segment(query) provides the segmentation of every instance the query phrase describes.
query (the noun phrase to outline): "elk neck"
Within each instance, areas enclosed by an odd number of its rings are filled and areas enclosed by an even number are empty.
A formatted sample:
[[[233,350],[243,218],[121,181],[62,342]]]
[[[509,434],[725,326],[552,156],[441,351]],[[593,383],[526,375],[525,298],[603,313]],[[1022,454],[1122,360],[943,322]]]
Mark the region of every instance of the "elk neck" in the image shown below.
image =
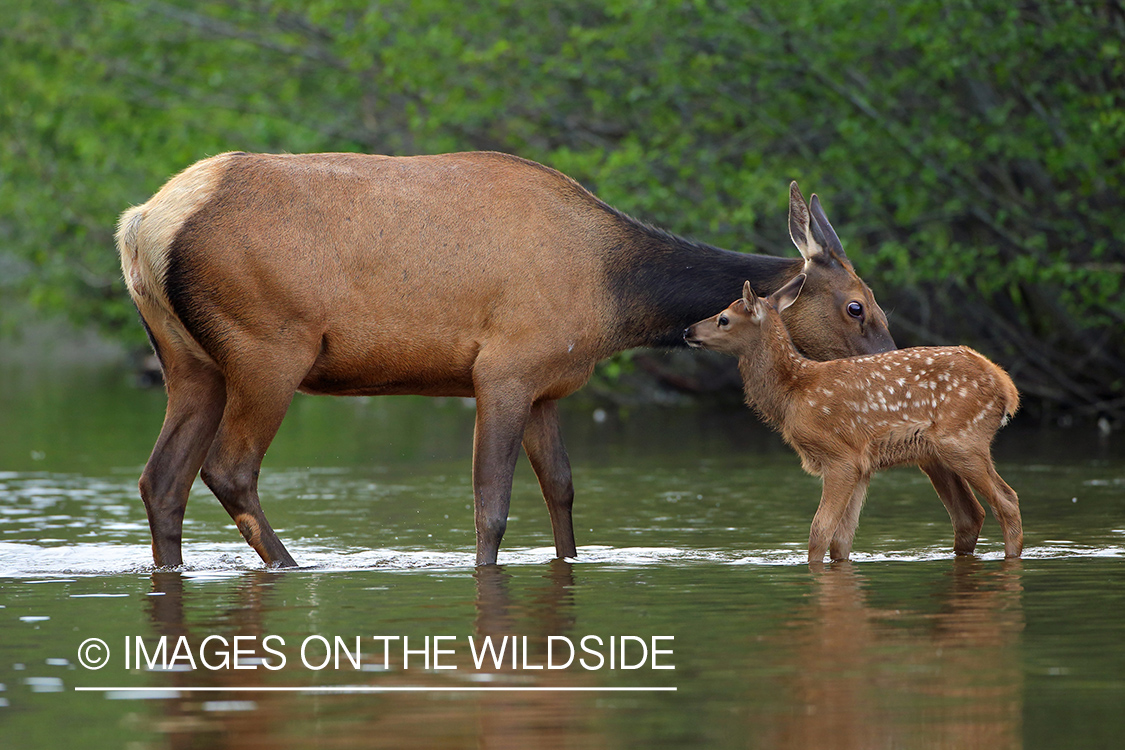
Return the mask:
[[[616,219],[614,238],[607,246],[605,265],[610,295],[616,304],[615,329],[616,348],[684,346],[682,332],[687,326],[724,308],[741,295],[743,283],[749,280],[759,294],[770,294],[801,271],[803,259],[737,253],[690,241],[644,224],[607,207]]]

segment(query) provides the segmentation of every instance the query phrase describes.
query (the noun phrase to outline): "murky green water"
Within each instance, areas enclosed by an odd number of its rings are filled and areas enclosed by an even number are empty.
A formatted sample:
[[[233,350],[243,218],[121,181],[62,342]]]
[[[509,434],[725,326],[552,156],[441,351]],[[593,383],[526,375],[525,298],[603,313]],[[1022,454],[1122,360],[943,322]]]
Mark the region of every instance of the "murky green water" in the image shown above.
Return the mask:
[[[1005,564],[997,524],[989,516],[976,558],[954,559],[946,513],[921,473],[905,469],[876,477],[857,537],[853,562],[812,572],[802,559],[819,488],[788,450],[743,410],[641,409],[595,421],[592,406],[573,405],[563,416],[577,485],[578,562],[552,562],[549,521],[526,461],[518,474],[500,568],[474,571],[470,481],[471,403],[417,399],[297,399],[261,476],[265,509],[303,569],[283,573],[265,572],[214,499],[197,485],[185,524],[185,572],[153,573],[136,479],[159,428],[164,394],[133,389],[114,371],[73,370],[52,374],[4,371],[0,399],[0,733],[3,747],[787,747],[900,748],[1116,747],[1125,730],[1125,501],[1125,443],[1119,434],[1104,442],[1083,431],[1040,431],[1018,422],[999,436],[999,471],[1020,494],[1025,526],[1025,558]],[[80,646],[92,637],[105,641],[109,663],[95,671],[79,663]],[[488,635],[508,648],[499,666],[474,652]],[[339,637],[338,665],[320,666]],[[243,669],[223,668],[224,652]]]

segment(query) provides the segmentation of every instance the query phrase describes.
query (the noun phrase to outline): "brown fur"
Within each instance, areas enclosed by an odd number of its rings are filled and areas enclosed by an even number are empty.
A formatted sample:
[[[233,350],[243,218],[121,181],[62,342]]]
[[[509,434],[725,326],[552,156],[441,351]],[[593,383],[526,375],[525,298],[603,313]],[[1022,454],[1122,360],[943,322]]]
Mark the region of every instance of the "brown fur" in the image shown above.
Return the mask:
[[[833,560],[847,559],[870,477],[881,469],[903,464],[918,464],[930,478],[951,517],[955,532],[955,552],[967,554],[974,550],[985,515],[969,486],[986,498],[1002,527],[1006,557],[1019,557],[1022,550],[1022,526],[1017,496],[994,470],[989,448],[996,432],[1016,412],[1020,398],[1012,380],[1002,369],[968,347],[922,347],[825,362],[808,361],[795,350],[778,310],[784,310],[800,295],[803,279],[799,276],[768,299],[757,299],[747,281],[744,297],[719,314],[689,327],[684,335],[689,344],[738,356],[748,402],[801,456],[803,469],[824,479],[823,496],[811,528],[808,560],[817,563],[828,550]]]
[[[512,472],[521,442],[540,480],[552,521],[558,555],[575,555],[571,515],[573,487],[554,402],[585,384],[597,361],[629,347],[677,341],[684,326],[714,308],[748,276],[774,290],[802,270],[821,288],[792,313],[825,322],[805,326],[795,339],[810,356],[831,357],[894,348],[882,312],[843,254],[828,253],[813,239],[799,245],[805,260],[742,255],[690,243],[625,217],[558,172],[519,158],[489,152],[394,158],[352,154],[272,155],[230,153],[199,162],[173,178],[147,203],[124,212],[117,237],[125,279],[163,364],[169,402],[165,423],[140,483],[154,538],[156,564],[179,565],[181,524],[190,483],[198,470],[233,518],[254,520],[254,547],[271,566],[295,564],[260,510],[256,472],[295,391],[340,395],[415,394],[477,398],[474,458],[478,563],[493,563],[506,523]],[[850,320],[838,310],[846,299],[864,299],[871,316],[867,321]],[[794,184],[795,211],[810,214]]]

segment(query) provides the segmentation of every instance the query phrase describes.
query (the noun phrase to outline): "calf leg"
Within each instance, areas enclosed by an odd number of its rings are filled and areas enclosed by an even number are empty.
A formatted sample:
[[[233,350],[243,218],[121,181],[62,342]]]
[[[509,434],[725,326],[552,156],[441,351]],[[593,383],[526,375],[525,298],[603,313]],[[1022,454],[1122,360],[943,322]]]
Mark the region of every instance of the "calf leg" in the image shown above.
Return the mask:
[[[830,559],[834,561],[849,559],[851,549],[859,518],[867,493],[870,477],[864,476],[857,481],[853,490],[842,518],[833,535],[829,550]]]
[[[561,435],[556,401],[543,401],[532,405],[523,436],[523,447],[536,474],[550,515],[557,557],[561,558],[577,556],[572,519],[574,492],[570,463]]]
[[[810,531],[808,559],[810,563],[821,562],[847,510],[859,479],[859,473],[851,466],[832,467],[824,473],[822,499],[813,520]]]
[[[954,551],[958,554],[970,554],[974,551],[984,520],[985,512],[965,479],[940,462],[934,462],[920,466],[922,471],[926,473],[949,515],[955,532]]]
[[[170,346],[162,347],[164,373],[168,397],[168,404],[162,429],[140,479],[139,488],[150,526],[154,564],[158,567],[174,567],[182,564],[182,525],[190,488],[213,440],[223,412],[226,397],[223,378],[217,370],[188,355],[178,356]]]
[[[971,486],[986,499],[1001,527],[1004,540],[1006,557],[1021,557],[1023,544],[1022,531],[1022,521],[1016,494],[996,472],[989,454],[986,452],[973,455],[962,474]]]

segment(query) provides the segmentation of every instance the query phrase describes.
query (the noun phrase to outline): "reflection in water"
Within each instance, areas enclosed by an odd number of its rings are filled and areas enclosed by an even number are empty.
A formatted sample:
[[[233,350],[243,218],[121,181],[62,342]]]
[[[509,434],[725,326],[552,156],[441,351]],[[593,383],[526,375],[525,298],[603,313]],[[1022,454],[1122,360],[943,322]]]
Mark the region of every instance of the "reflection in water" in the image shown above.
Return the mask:
[[[528,597],[529,604],[524,612],[516,611],[510,589],[512,577],[501,564],[481,567],[475,570],[477,616],[474,630],[479,637],[521,633],[538,636],[538,640],[545,642],[548,635],[565,635],[574,626],[574,565],[565,559],[554,559],[547,566],[544,584],[534,589]],[[522,613],[534,631],[520,631],[515,627]]]
[[[746,671],[768,682],[772,699],[757,703],[749,686],[739,713],[752,719],[740,730],[750,746],[804,749],[828,743],[838,748],[1021,748],[1023,710],[1022,633],[1024,627],[1022,561],[991,562],[958,557],[941,577],[930,579],[930,599],[919,599],[912,579],[881,575],[877,589],[853,562],[813,567],[810,591],[766,635],[768,664]],[[537,748],[616,746],[621,738],[600,722],[597,699],[586,693],[561,692],[317,694],[284,692],[244,693],[233,690],[242,686],[331,684],[361,686],[409,686],[547,685],[577,687],[599,684],[597,674],[581,670],[527,671],[506,664],[475,670],[468,649],[459,648],[453,657],[459,669],[441,672],[381,668],[382,654],[366,654],[363,670],[312,672],[302,667],[291,642],[286,667],[280,671],[234,670],[157,673],[154,689],[212,686],[232,689],[215,693],[180,692],[175,698],[145,703],[162,711],[150,724],[173,747],[299,747],[314,737],[323,746]],[[527,637],[530,664],[543,664],[549,635],[580,635],[576,594],[582,568],[556,560],[532,583],[496,565],[474,571],[475,601],[474,638]],[[265,637],[284,608],[277,587],[287,574],[259,572],[242,576],[227,607],[202,622],[184,614],[207,608],[174,572],[152,574],[153,595],[146,602],[154,636],[186,637],[196,651],[208,635]],[[733,725],[715,728],[716,738],[740,731]],[[716,697],[725,702],[739,699],[730,694]],[[696,699],[685,693],[677,701]]]
[[[547,566],[554,552],[537,482],[526,464],[518,472],[503,567],[473,572],[469,470],[472,412],[453,401],[440,408],[432,399],[297,400],[276,442],[263,481],[271,508],[305,570],[289,574],[265,572],[202,483],[190,506],[186,573],[151,573],[150,535],[135,483],[165,408],[161,392],[145,407],[134,393],[90,391],[85,377],[58,389],[54,407],[8,388],[0,414],[0,745],[28,747],[244,747],[653,747],[1111,747],[1125,732],[1119,602],[1125,600],[1120,564],[1125,555],[1125,441],[1093,446],[1077,432],[1004,430],[996,448],[1030,521],[1022,568],[1002,565],[1000,544],[986,543],[977,558],[952,559],[946,519],[925,477],[909,470],[882,475],[881,503],[864,522],[864,554],[810,575],[800,548],[818,495],[783,444],[740,410],[720,417],[695,409],[640,410],[599,425],[577,410],[565,416],[582,497],[580,562]],[[675,635],[675,673],[474,670],[464,644],[468,635],[526,635],[539,664],[545,635]],[[116,642],[139,634],[187,638],[196,652],[206,636],[282,634],[289,662],[283,671],[122,672]],[[310,635],[457,635],[457,671],[381,670],[382,653],[366,653],[362,669],[311,671],[299,664],[299,643]],[[325,685],[462,687],[518,684],[676,685],[669,694],[335,694],[234,692],[237,686]],[[75,648],[94,635],[114,647],[114,667],[97,673],[75,668]],[[71,687],[101,684],[180,690],[174,699],[126,694],[73,693]],[[220,688],[214,693],[184,692],[195,685]],[[48,680],[59,692],[38,692]]]
[[[767,732],[769,747],[814,748],[830,737],[832,747],[868,750],[875,748],[1017,748],[1022,746],[1022,674],[1020,660],[1020,635],[1024,627],[1020,560],[1005,560],[999,571],[975,558],[956,558],[932,611],[912,611],[871,604],[889,597],[870,590],[865,579],[850,562],[814,567],[814,588],[790,629],[781,636],[785,649],[793,651],[787,660],[788,709]]]
[[[571,634],[575,623],[573,593],[575,583],[573,565],[567,561],[556,559],[549,564],[543,583],[528,593],[526,606],[520,606],[510,592],[511,576],[499,565],[477,568],[474,575],[477,587],[475,633],[476,638],[514,636],[528,635],[529,663],[546,664],[547,636]],[[589,726],[588,714],[589,696],[568,692],[502,693],[485,696],[478,704],[478,747],[504,749],[584,747],[602,747],[605,743]],[[562,670],[540,680],[544,683],[572,687],[584,684],[582,673],[569,670]],[[498,678],[523,678],[527,673],[518,674],[506,665],[497,674]]]
[[[274,694],[216,693],[181,692],[161,703],[163,714],[154,720],[152,728],[166,738],[171,749],[200,747],[202,742],[214,748],[278,747],[287,745],[280,738],[286,715],[285,698],[278,700]],[[240,580],[233,605],[209,622],[193,627],[186,622],[184,580],[179,572],[160,571],[152,573],[152,592],[146,601],[155,637],[166,636],[170,647],[183,636],[191,646],[192,653],[199,655],[204,640],[211,635],[221,636],[228,645],[238,636],[251,636],[256,644],[265,634],[262,627],[263,604],[279,574],[261,571],[251,573]],[[196,670],[162,672],[161,688],[209,687],[237,688],[262,684],[261,670],[209,670],[200,665]]]
[[[600,747],[606,744],[590,725],[590,696],[575,692],[423,693],[320,694],[293,692],[238,692],[243,687],[316,684],[320,673],[305,670],[291,644],[283,669],[161,671],[153,686],[157,691],[182,689],[165,700],[147,703],[161,706],[161,715],[153,719],[150,727],[165,738],[170,748],[302,747],[315,735],[319,743],[344,747],[464,747],[467,741],[481,748],[529,748]],[[575,623],[573,595],[574,577],[572,565],[562,560],[551,563],[541,583],[519,597],[511,592],[511,575],[498,565],[475,571],[477,617],[473,637],[516,635],[527,636],[530,664],[544,663],[547,635],[568,635]],[[146,602],[154,637],[166,636],[170,648],[183,635],[197,656],[207,636],[220,636],[230,645],[236,636],[251,636],[257,644],[269,633],[262,620],[279,609],[272,600],[275,584],[286,574],[263,571],[242,576],[231,605],[207,622],[189,623],[185,612],[194,593],[185,591],[181,573],[160,571],[152,574],[152,594]],[[364,653],[363,670],[343,672],[341,686],[443,686],[471,684],[581,686],[585,675],[568,670],[531,673],[509,668],[476,672],[468,648],[459,648],[453,658],[459,669],[444,673],[412,669],[403,671],[382,671],[382,648],[375,654]],[[230,692],[189,692],[186,687],[229,687]],[[270,658],[270,654],[259,649],[256,656]]]

